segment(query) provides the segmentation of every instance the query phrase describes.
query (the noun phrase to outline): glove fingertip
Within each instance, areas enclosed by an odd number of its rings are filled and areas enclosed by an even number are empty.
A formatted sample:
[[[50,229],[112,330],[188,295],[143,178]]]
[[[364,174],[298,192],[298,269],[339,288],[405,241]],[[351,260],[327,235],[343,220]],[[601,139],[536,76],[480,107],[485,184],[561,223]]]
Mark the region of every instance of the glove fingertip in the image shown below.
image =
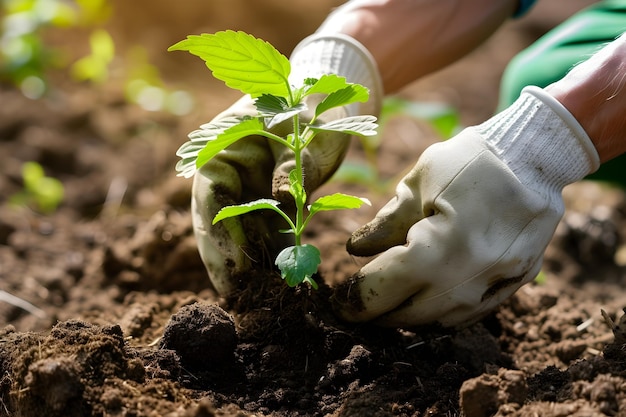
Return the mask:
[[[370,233],[370,228],[369,224],[363,226],[353,233],[350,237],[346,243],[346,249],[349,254],[356,256],[372,256],[380,252],[380,251],[372,247],[369,237]]]
[[[383,227],[384,224],[371,222],[354,231],[346,244],[346,249],[351,255],[364,257],[376,255],[394,246],[406,244],[406,235],[398,235],[388,227]]]
[[[272,185],[272,197],[283,204],[289,205],[293,205],[293,197],[289,190],[289,184],[283,181],[279,178],[274,178]]]

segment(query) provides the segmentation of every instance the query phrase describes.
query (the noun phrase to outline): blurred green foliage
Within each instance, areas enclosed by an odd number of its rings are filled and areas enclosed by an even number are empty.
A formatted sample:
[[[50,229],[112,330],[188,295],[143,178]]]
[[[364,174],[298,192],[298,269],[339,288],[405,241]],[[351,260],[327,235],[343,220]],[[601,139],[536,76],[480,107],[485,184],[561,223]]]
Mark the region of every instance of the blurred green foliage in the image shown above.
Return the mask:
[[[67,71],[73,80],[101,85],[111,80],[111,66],[116,62],[118,52],[112,35],[103,27],[112,15],[112,6],[108,0],[0,0],[0,82],[8,82],[20,89],[25,96],[38,100],[52,87],[48,78],[49,71],[53,69]],[[117,60],[121,68],[126,100],[151,111],[166,111],[179,115],[187,113],[193,108],[193,100],[190,94],[181,90],[170,90],[165,86],[157,69],[149,63],[145,47],[137,45],[130,48],[129,56]],[[68,31],[73,29],[86,30],[89,34],[86,41],[90,52],[84,57],[72,57],[72,51],[51,45],[47,38],[51,31]]]
[[[450,138],[460,131],[461,125],[458,112],[450,106],[443,103],[414,101],[395,96],[388,96],[384,101],[378,121],[379,125],[378,135],[369,137],[359,137],[365,154],[365,162],[344,161],[332,180],[348,183],[366,185],[373,191],[384,191],[389,189],[389,180],[381,177],[378,167],[378,154],[384,134],[390,120],[396,117],[405,116],[426,123],[443,140]]]
[[[393,117],[400,115],[405,115],[418,120],[426,121],[442,139],[446,139],[451,137],[458,133],[460,126],[459,114],[455,109],[445,103],[437,102],[426,102],[414,101],[394,96],[390,96],[384,100],[380,119],[383,126]]]
[[[62,29],[77,27],[93,27],[107,20],[111,11],[109,3],[105,0],[75,0],[71,2],[58,0],[1,0],[0,69],[0,80],[13,83],[28,97],[36,99],[41,97],[46,92],[48,85],[46,74],[50,68],[62,68],[67,66],[63,52],[46,44],[44,37],[44,31],[51,28]]]
[[[127,66],[126,79],[124,86],[124,92],[127,101],[137,104],[143,108],[150,111],[166,111],[176,115],[183,115],[189,113],[195,104],[192,95],[186,91],[182,90],[172,90],[166,87],[157,68],[149,62],[147,51],[144,47],[136,45],[128,53],[126,59]]]
[[[121,58],[113,36],[105,27],[112,15],[111,1],[106,0],[0,0],[0,83],[15,85],[29,99],[39,99],[55,89],[53,74],[80,83],[89,83],[95,87],[111,82],[119,82],[123,86],[126,100],[152,111],[166,111],[180,115],[189,112],[193,106],[192,96],[184,91],[172,91],[166,88],[157,68],[149,62],[146,48],[141,45],[132,46],[128,55]],[[45,214],[55,211],[63,200],[64,186],[59,180],[45,175],[43,167],[38,162],[28,161],[22,167],[23,189],[9,198],[12,204],[33,209]],[[77,56],[77,50],[89,50],[85,56]]]
[[[26,206],[45,214],[54,212],[62,201],[64,196],[64,186],[58,179],[46,176],[43,168],[39,163],[30,161],[23,164],[22,169],[23,190],[13,195],[10,200],[11,203],[18,206]]]
[[[93,31],[90,37],[90,47],[91,53],[75,62],[71,68],[73,78],[80,81],[92,81],[96,83],[104,83],[108,78],[108,69],[109,65],[115,56],[115,45],[113,39],[107,31],[102,29],[98,29]]]

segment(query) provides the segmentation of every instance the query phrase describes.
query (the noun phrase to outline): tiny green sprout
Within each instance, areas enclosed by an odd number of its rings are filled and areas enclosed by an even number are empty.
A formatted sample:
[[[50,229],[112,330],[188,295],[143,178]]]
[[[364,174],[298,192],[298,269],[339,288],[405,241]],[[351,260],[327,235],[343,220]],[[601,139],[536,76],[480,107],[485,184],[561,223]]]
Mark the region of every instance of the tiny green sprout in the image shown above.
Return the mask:
[[[80,81],[90,80],[95,83],[103,83],[108,79],[109,73],[109,66],[115,56],[115,44],[109,32],[103,29],[98,29],[91,34],[90,39],[91,54],[80,59],[72,65],[71,72],[74,78]]]
[[[46,176],[43,167],[37,162],[30,161],[23,164],[22,169],[22,176],[24,187],[22,191],[12,196],[11,201],[15,204],[32,206],[43,213],[49,213],[54,212],[62,201],[64,196],[64,188],[62,183],[56,178]]]
[[[190,177],[203,165],[223,150],[239,140],[256,134],[279,143],[294,152],[295,168],[289,173],[290,193],[297,209],[293,219],[279,207],[279,202],[272,199],[262,199],[247,203],[222,208],[213,219],[213,225],[223,219],[262,209],[271,209],[283,217],[288,226],[286,232],[294,234],[295,244],[284,249],[278,254],[275,263],[281,272],[281,276],[290,287],[306,282],[316,289],[318,284],[312,278],[321,262],[320,252],[314,245],[302,244],[302,236],[313,215],[323,211],[358,208],[370,202],[366,199],[339,193],[320,197],[307,207],[307,196],[304,186],[302,153],[320,132],[331,131],[360,136],[372,136],[376,134],[376,117],[368,115],[348,117],[325,123],[319,121],[320,115],[331,109],[369,100],[369,92],[364,86],[347,82],[345,78],[332,74],[323,75],[318,79],[305,79],[301,85],[290,85],[289,78],[291,68],[290,61],[270,44],[243,32],[223,31],[212,34],[192,35],[170,47],[169,51],[184,50],[203,59],[216,78],[225,82],[227,86],[249,95],[254,99],[258,113],[256,117],[228,118],[206,125],[189,136],[190,140],[180,147],[177,154],[181,159],[176,166],[179,176]],[[310,120],[301,120],[301,113],[308,109],[304,99],[312,94],[321,94],[325,97],[317,105]],[[291,119],[294,133],[283,137],[270,132],[271,127]]]

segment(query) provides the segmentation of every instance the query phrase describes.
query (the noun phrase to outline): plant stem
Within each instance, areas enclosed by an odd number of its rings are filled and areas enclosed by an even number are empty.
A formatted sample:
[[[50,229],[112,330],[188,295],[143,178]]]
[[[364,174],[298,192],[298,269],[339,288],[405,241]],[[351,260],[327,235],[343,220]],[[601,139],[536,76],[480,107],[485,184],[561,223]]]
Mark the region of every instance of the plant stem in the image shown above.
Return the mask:
[[[304,178],[301,155],[301,144],[299,115],[297,114],[293,116],[294,146],[295,169],[297,177],[297,181],[301,186],[304,191]],[[296,210],[296,226],[294,231],[295,239],[295,246],[301,246],[301,237],[304,221],[304,209],[305,199],[299,198],[295,198]]]

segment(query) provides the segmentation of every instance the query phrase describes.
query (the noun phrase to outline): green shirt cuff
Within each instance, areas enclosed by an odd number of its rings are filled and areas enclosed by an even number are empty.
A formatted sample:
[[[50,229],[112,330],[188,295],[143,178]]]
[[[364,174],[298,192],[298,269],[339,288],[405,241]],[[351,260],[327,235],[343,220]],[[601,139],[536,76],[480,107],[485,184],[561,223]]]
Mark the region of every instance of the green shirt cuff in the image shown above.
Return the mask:
[[[518,18],[526,14],[532,7],[535,4],[536,0],[519,0],[519,2],[518,7],[513,15],[513,18]]]

